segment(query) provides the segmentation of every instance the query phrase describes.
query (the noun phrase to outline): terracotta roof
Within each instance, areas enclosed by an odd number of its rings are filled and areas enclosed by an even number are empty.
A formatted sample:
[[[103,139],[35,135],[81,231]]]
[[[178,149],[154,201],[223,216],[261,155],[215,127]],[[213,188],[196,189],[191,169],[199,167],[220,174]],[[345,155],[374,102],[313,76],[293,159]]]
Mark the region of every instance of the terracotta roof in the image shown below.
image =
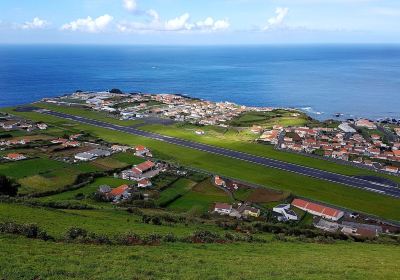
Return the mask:
[[[135,150],[138,151],[143,151],[147,149],[146,147],[142,145],[139,145],[135,147]]]
[[[149,169],[150,169],[156,165],[154,163],[150,161],[145,161],[147,162],[144,162],[140,164],[139,164],[132,169],[132,171],[144,172],[145,171]]]
[[[393,152],[394,156],[399,157],[400,157],[400,150],[393,150]]]
[[[311,202],[305,200],[299,199],[295,199],[292,201],[292,205],[296,207],[301,208],[319,213],[322,215],[339,218],[338,217],[341,215],[342,211]]]
[[[139,182],[138,180],[138,184],[145,185],[147,185],[151,183],[150,180],[146,179],[148,178],[145,178],[141,179]]]
[[[24,155],[17,153],[11,153],[7,155],[7,158],[12,159],[17,159],[21,157],[24,157]]]
[[[113,189],[109,194],[112,196],[115,196],[123,194],[128,188],[129,190],[129,186],[127,185],[122,185],[118,187]]]

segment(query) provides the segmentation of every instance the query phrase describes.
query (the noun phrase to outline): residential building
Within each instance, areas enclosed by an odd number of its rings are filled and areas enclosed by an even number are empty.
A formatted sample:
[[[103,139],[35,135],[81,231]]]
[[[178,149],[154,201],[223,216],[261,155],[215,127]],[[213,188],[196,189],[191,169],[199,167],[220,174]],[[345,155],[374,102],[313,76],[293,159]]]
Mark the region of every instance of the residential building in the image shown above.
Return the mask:
[[[138,181],[138,187],[141,188],[151,187],[152,185],[151,181],[149,179],[145,178],[144,178]]]
[[[297,215],[294,211],[290,209],[290,204],[281,204],[274,207],[273,208],[273,212],[280,214],[283,218],[283,220],[291,220],[296,221],[298,220],[298,216]]]
[[[215,203],[214,208],[214,212],[225,215],[229,215],[232,211],[232,205],[225,203]]]
[[[377,127],[372,121],[365,119],[360,119],[355,122],[355,125],[358,127],[363,127],[369,129],[376,129]]]
[[[108,193],[107,192],[107,197],[115,202],[117,202],[123,199],[127,199],[130,197],[129,186],[127,185],[122,185],[118,187],[113,189]]]
[[[92,154],[87,152],[81,152],[83,153],[79,153],[74,156],[75,159],[82,161],[90,161],[95,159],[97,157]]]
[[[214,181],[215,185],[222,187],[225,187],[226,185],[225,181],[218,176],[216,176],[218,175],[214,176]]]
[[[146,161],[133,167],[132,170],[134,173],[139,174],[139,175],[147,172],[152,170],[155,166],[155,164],[151,161]]]
[[[344,216],[344,212],[340,210],[315,203],[305,200],[296,198],[292,201],[292,205],[309,213],[313,215],[322,217],[323,218],[335,221],[337,221]]]
[[[21,160],[26,159],[26,156],[22,155],[24,154],[16,153],[11,153],[7,154],[4,158],[10,160],[17,161]]]
[[[135,155],[139,157],[143,157],[147,156],[148,157],[152,157],[152,155],[149,149],[144,146],[140,145],[139,145],[135,147]]]
[[[243,215],[249,217],[259,217],[261,213],[260,209],[246,205],[245,206],[243,209],[239,209],[239,212]]]

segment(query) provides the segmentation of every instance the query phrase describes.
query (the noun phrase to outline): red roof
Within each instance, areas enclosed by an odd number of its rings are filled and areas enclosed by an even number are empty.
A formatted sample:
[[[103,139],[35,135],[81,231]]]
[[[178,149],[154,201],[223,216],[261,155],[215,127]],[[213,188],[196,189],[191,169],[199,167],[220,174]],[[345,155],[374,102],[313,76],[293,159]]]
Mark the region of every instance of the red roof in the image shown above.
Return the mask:
[[[122,185],[118,187],[113,189],[109,194],[112,196],[115,196],[123,194],[128,188],[129,190],[129,186],[127,185]]]
[[[138,184],[143,185],[149,185],[151,183],[150,180],[146,179],[148,178],[145,178],[141,179],[139,182],[138,180]]]
[[[154,163],[150,161],[145,161],[147,162],[144,162],[136,166],[131,170],[136,173],[137,172],[143,173],[143,172],[148,170],[154,167],[155,165]]]
[[[139,145],[135,147],[136,151],[145,151],[147,148],[146,147],[142,145]]]
[[[12,159],[17,159],[23,157],[24,157],[24,155],[16,153],[11,153],[7,155],[7,158]]]
[[[292,205],[296,207],[301,208],[305,210],[308,210],[316,212],[326,216],[335,217],[337,218],[341,216],[342,212],[342,211],[311,202],[305,200],[299,199],[295,199],[292,201]]]

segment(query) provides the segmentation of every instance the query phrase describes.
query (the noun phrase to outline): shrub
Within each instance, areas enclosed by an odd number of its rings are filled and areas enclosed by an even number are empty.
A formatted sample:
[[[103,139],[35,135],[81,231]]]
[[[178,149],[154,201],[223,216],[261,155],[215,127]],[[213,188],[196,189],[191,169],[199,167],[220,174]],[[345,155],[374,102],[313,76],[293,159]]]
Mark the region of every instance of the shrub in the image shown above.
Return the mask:
[[[194,243],[219,243],[222,241],[221,237],[217,234],[210,231],[196,231],[190,238],[189,236],[189,240]]]
[[[73,227],[71,229],[70,227],[66,233],[66,237],[65,235],[66,240],[73,240],[86,238],[88,234],[86,230],[81,228]]]
[[[139,208],[135,207],[129,207],[128,209],[127,207],[127,212],[133,214],[140,216],[143,216],[143,210],[142,212]]]
[[[151,234],[147,236],[143,239],[144,244],[149,245],[156,245],[160,244],[162,237],[161,235],[157,234]]]
[[[0,232],[2,233],[15,234],[24,236],[28,238],[35,238],[46,240],[54,240],[54,238],[50,236],[44,231],[43,231],[35,224],[19,224],[12,222],[8,222],[0,224]]]
[[[142,240],[140,236],[136,234],[132,233],[128,233],[128,234],[118,236],[116,239],[118,244],[123,245],[135,245],[142,244],[143,241]]]
[[[166,242],[175,242],[177,241],[177,237],[172,233],[169,233],[163,237],[163,241]]]

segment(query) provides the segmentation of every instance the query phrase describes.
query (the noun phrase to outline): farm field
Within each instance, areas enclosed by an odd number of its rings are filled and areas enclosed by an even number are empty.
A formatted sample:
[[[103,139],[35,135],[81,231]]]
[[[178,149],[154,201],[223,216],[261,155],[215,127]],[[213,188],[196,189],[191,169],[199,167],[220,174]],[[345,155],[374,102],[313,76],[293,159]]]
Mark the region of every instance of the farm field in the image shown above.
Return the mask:
[[[0,277],[11,280],[40,278],[52,280],[67,279],[141,279],[145,280],[164,279],[235,279],[339,279],[383,279],[387,280],[396,279],[400,272],[400,247],[361,243],[340,243],[328,245],[273,241],[265,244],[165,244],[158,246],[137,246],[133,247],[68,244],[48,242],[4,235],[0,235],[0,265],[1,269]]]
[[[288,191],[298,195],[359,211],[368,213],[380,216],[384,218],[396,220],[400,220],[400,203],[398,199],[347,187],[339,184],[332,183],[274,169],[270,168],[266,168],[256,165],[224,157],[214,155],[195,150],[188,149],[145,138],[91,126],[67,122],[61,119],[36,113],[22,113],[18,112],[17,114],[37,121],[40,120],[64,126],[78,131],[83,130],[98,136],[103,139],[112,143],[118,143],[130,145],[136,145],[140,144],[151,148],[155,156],[164,159],[173,161],[183,165],[189,166],[209,171],[222,176],[231,177],[277,189]],[[343,168],[347,168],[346,166],[334,165]]]
[[[99,186],[103,185],[107,185],[113,188],[117,187],[123,184],[130,184],[130,181],[112,177],[104,177],[100,178],[96,178],[94,182],[76,190],[68,191],[57,194],[44,197],[38,199],[43,202],[65,202],[78,203],[97,207],[102,208],[112,207],[110,203],[103,203],[97,202],[91,198],[94,193],[98,190]],[[79,199],[76,198],[79,197]]]
[[[174,201],[185,194],[185,193],[189,192],[196,183],[190,180],[183,178],[181,178],[166,189],[161,192],[159,197],[156,202],[158,206],[159,205],[163,207],[167,206]]]
[[[93,172],[101,170],[97,167],[89,163],[76,164],[74,165],[57,161],[44,157],[42,158],[36,158],[15,162],[4,163],[0,165],[0,173],[8,176],[16,180],[21,186],[19,190],[19,194],[25,194],[38,193],[60,189],[65,186],[73,184],[78,175],[87,172]]]
[[[192,211],[196,213],[204,213],[210,210],[213,203],[218,202],[232,202],[233,200],[227,193],[211,184],[211,179],[207,179],[193,186],[191,190],[183,194],[181,197],[169,204],[167,208],[173,210],[183,212]]]

